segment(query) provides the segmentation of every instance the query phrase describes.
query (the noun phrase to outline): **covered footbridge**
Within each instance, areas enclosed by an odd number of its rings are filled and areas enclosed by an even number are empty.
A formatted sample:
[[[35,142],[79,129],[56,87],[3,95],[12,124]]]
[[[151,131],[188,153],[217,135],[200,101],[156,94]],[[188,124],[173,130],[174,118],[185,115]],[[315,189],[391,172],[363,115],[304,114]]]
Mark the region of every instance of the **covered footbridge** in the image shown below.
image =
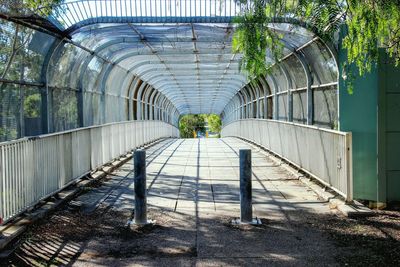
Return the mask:
[[[222,137],[239,137],[258,145],[296,166],[350,202],[353,198],[384,202],[399,199],[400,195],[390,188],[399,183],[397,164],[380,165],[376,162],[378,133],[372,128],[376,121],[377,91],[375,87],[351,96],[347,94],[341,69],[344,54],[338,40],[326,41],[319,37],[307,23],[290,16],[277,18],[268,25],[270,29],[280,34],[284,48],[282,58],[276,63],[268,51],[267,59],[272,65],[267,75],[250,81],[239,69],[242,54],[232,52],[232,36],[235,31],[234,19],[241,14],[244,5],[232,0],[109,0],[71,0],[55,5],[50,15],[43,16],[43,10],[18,14],[4,7],[0,15],[0,152],[0,216],[6,222],[40,201],[107,163],[137,148],[161,138],[179,138],[179,117],[186,114],[216,113],[223,119]],[[391,92],[400,90],[397,82]],[[396,75],[392,68],[386,75]],[[357,121],[369,121],[363,125]]]

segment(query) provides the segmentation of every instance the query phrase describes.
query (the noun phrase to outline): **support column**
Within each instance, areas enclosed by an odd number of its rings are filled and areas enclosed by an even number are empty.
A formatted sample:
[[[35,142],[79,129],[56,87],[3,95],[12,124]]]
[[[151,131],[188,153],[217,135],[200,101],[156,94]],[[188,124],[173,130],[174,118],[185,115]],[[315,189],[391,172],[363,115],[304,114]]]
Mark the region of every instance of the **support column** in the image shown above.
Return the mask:
[[[148,223],[147,218],[147,202],[146,179],[146,150],[137,150],[134,154],[134,183],[135,203],[134,222],[139,225]]]
[[[313,125],[313,116],[314,118],[313,110],[314,112],[313,103],[313,92],[311,87],[311,83],[309,80],[307,83],[307,125]]]
[[[241,214],[240,219],[241,223],[252,223],[253,220],[252,215],[252,182],[251,153],[251,149],[242,149],[239,151],[240,161],[240,200]]]

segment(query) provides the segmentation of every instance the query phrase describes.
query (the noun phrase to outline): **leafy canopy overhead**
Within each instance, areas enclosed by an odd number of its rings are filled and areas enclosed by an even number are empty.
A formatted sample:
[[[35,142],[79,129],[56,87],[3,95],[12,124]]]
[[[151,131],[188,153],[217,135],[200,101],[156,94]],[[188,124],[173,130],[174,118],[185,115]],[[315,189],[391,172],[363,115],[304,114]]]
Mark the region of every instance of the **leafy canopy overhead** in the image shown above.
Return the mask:
[[[64,0],[0,0],[0,10],[12,15],[23,14],[28,14],[31,12],[43,16],[47,16],[55,9],[57,4],[64,2]]]
[[[354,64],[358,67],[360,76],[370,71],[372,67],[377,61],[379,48],[384,47],[398,66],[400,62],[400,0],[238,0],[245,11],[238,20],[238,27],[234,36],[233,45],[234,52],[244,53],[240,68],[252,78],[265,74],[270,67],[266,60],[266,49],[270,50],[276,62],[281,57],[282,47],[279,34],[267,26],[276,18],[289,17],[306,23],[315,29],[316,33],[323,39],[331,39],[334,33],[338,31],[339,26],[343,24],[347,25],[348,34],[343,41],[344,48],[348,50],[348,64]]]

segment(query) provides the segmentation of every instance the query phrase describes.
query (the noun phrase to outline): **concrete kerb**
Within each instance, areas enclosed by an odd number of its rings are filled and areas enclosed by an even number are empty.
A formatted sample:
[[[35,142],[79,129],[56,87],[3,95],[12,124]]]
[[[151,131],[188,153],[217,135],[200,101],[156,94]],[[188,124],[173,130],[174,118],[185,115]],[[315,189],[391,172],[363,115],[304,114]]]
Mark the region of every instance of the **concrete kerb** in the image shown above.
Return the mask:
[[[133,153],[130,152],[106,164],[87,175],[77,180],[73,183],[62,190],[50,196],[33,207],[28,211],[12,220],[4,225],[0,226],[0,258],[6,257],[15,250],[16,247],[12,247],[7,250],[5,250],[18,237],[27,230],[28,226],[31,225],[48,214],[53,211],[61,205],[73,199],[86,187],[90,186],[95,182],[103,179],[112,172],[133,158]],[[142,149],[147,149],[157,144],[166,139],[167,138],[161,138],[140,147]],[[132,151],[140,148],[138,147]]]
[[[365,217],[374,215],[374,212],[370,209],[357,201],[353,201],[353,203],[346,203],[343,197],[337,193],[310,176],[286,160],[282,158],[278,155],[264,147],[254,142],[244,138],[238,137],[234,137],[246,142],[255,147],[262,153],[278,164],[289,172],[301,182],[312,190],[323,200],[329,202],[330,209],[336,209],[345,216],[353,218],[361,217]]]

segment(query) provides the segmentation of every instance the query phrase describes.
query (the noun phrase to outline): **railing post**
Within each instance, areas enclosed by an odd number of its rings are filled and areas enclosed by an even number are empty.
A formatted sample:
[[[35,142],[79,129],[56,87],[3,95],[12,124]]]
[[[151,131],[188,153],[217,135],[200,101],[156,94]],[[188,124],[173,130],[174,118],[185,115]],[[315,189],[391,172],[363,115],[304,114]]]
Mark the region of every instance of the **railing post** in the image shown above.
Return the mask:
[[[146,179],[146,150],[136,150],[134,154],[134,183],[135,201],[135,205],[134,220],[135,224],[148,224],[147,217],[147,202]]]
[[[240,219],[241,223],[250,223],[253,221],[252,214],[252,179],[251,156],[251,149],[242,149],[239,151],[240,159],[240,202],[241,214]]]
[[[346,166],[347,185],[346,198],[346,202],[348,203],[352,203],[353,201],[353,172],[352,151],[352,133],[347,133],[345,136],[345,146],[346,152],[345,150]]]

